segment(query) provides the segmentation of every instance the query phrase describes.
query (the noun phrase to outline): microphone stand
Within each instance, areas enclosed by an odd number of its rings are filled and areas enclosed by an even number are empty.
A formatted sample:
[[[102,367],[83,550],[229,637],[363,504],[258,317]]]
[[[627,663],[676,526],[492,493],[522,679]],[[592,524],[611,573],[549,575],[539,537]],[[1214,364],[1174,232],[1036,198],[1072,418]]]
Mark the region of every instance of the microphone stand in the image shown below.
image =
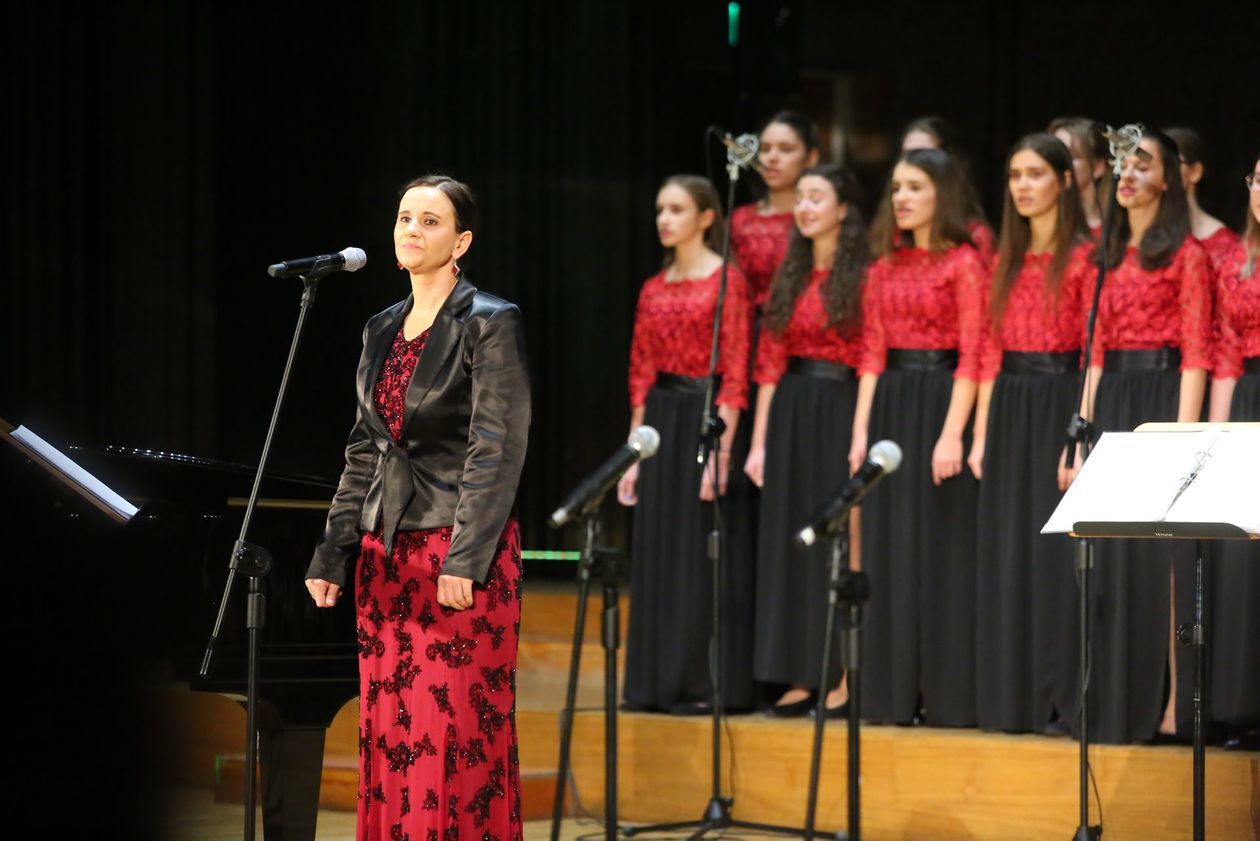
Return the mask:
[[[804,836],[805,841],[813,841],[820,779],[820,770],[826,712],[826,689],[830,684],[830,659],[837,613],[843,608],[842,643],[842,664],[847,674],[849,697],[847,716],[847,787],[848,813],[847,832],[837,832],[832,835],[838,841],[861,841],[860,804],[860,683],[861,626],[863,622],[862,605],[869,600],[870,586],[868,574],[860,571],[852,571],[849,566],[849,511],[845,510],[835,525],[832,538],[831,574],[829,582],[829,598],[821,670],[819,699],[816,707],[811,758],[811,765]]]
[[[1087,702],[1091,667],[1090,658],[1089,585],[1094,556],[1092,539],[1077,537],[1075,560],[1078,583],[1079,693],[1079,822],[1072,841],[1096,841],[1102,837],[1102,825],[1089,825],[1089,740]],[[1074,463],[1077,446],[1081,448],[1083,462],[1090,454],[1095,436],[1095,428],[1080,412],[1087,389],[1098,313],[1103,285],[1108,267],[1107,244],[1109,234],[1115,222],[1116,196],[1119,178],[1119,157],[1113,171],[1111,197],[1104,215],[1097,252],[1097,274],[1091,306],[1087,317],[1083,375],[1080,381],[1075,411],[1067,428],[1067,445],[1064,465],[1069,467]]]
[[[260,633],[266,623],[266,600],[259,581],[271,571],[272,559],[267,549],[246,541],[287,389],[291,371],[310,310],[313,305],[319,280],[332,269],[316,269],[301,278],[304,287],[300,303],[300,310],[264,444],[238,538],[234,545],[229,562],[229,570],[214,626],[207,643],[199,673],[203,678],[211,675],[216,659],[217,649],[227,609],[233,594],[238,573],[250,579],[246,603],[246,626],[248,633],[245,769],[245,798],[244,841],[254,841],[256,828],[257,731],[256,726]]]
[[[711,795],[700,820],[631,827],[623,829],[627,836],[654,831],[669,831],[694,827],[696,831],[689,837],[689,841],[701,838],[710,831],[738,827],[796,835],[802,834],[801,829],[736,820],[732,817],[733,797],[723,797],[721,786],[721,727],[725,715],[721,687],[721,661],[723,653],[721,643],[721,549],[724,539],[719,482],[718,454],[725,423],[718,414],[716,404],[717,365],[719,360],[721,327],[728,282],[731,230],[731,218],[740,168],[751,166],[757,150],[754,144],[743,145],[736,141],[734,145],[728,145],[728,210],[722,256],[722,266],[713,322],[710,362],[700,434],[698,461],[712,471],[713,503],[713,528],[707,540],[707,555],[712,567],[712,623],[710,649],[712,750]]]
[[[618,833],[617,816],[617,654],[620,639],[619,596],[618,586],[621,570],[617,562],[618,552],[595,544],[602,529],[597,511],[603,499],[602,494],[589,502],[580,516],[586,527],[585,543],[578,571],[579,592],[565,702],[561,717],[561,740],[550,839],[559,841],[565,798],[568,782],[573,720],[591,574],[597,567],[602,571],[603,597],[601,640],[605,653],[604,703],[605,725],[605,841],[615,841]]]

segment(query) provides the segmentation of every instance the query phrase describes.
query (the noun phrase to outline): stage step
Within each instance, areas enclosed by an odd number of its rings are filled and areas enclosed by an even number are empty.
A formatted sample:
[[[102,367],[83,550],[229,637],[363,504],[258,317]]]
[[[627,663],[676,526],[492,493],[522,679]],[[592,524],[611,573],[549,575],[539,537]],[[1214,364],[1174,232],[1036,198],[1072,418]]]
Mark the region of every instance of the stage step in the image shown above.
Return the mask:
[[[1061,841],[1071,836],[1078,822],[1078,744],[1068,739],[917,727],[865,726],[861,732],[863,836],[883,841],[1008,839]],[[629,821],[659,822],[696,819],[702,814],[711,792],[711,728],[709,720],[625,712],[619,715],[619,817]],[[805,814],[813,724],[807,720],[778,721],[758,714],[729,718],[722,737],[725,794],[734,796],[736,819],[800,827]],[[1094,746],[1090,758],[1102,800],[1106,839],[1175,839],[1191,837],[1192,759],[1189,747]],[[1217,839],[1260,838],[1260,754],[1209,750],[1207,760],[1207,837]],[[581,712],[575,719],[573,767],[582,803],[596,814],[603,814],[604,756],[602,712]],[[828,832],[846,828],[847,726],[841,721],[826,726],[817,828]]]
[[[354,812],[357,807],[358,777],[357,757],[351,756],[326,756],[321,777],[319,808],[323,810]],[[522,815],[524,820],[551,818],[555,791],[555,771],[521,768]],[[220,803],[242,803],[244,798],[244,773],[245,763],[243,754],[232,754],[218,757],[216,763],[216,784],[214,788],[214,801]]]

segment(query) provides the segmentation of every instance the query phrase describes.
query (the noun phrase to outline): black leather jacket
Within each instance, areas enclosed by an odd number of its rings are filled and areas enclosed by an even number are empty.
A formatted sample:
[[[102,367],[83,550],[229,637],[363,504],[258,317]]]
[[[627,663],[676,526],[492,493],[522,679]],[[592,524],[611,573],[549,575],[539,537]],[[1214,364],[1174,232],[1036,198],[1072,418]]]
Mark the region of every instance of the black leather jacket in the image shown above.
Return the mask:
[[[453,525],[453,539],[442,572],[484,582],[501,533],[512,510],[526,451],[530,416],[530,396],[521,312],[515,305],[480,291],[462,277],[438,312],[406,392],[401,444],[393,441],[373,405],[373,391],[382,363],[412,304],[411,297],[370,318],[365,328],[357,379],[357,418],[346,445],[346,465],[331,505],[326,528],[305,576],[344,585],[347,562],[356,555],[362,533],[383,526],[388,552],[397,531]]]

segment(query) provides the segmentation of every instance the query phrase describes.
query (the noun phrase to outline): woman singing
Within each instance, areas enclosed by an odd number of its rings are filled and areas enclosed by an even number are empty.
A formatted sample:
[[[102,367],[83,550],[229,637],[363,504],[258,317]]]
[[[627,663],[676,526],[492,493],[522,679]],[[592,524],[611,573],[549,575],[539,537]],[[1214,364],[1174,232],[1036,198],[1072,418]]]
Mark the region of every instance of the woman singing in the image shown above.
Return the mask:
[[[758,158],[768,193],[761,201],[736,207],[731,216],[731,249],[744,273],[755,306],[764,306],[769,294],[770,284],[785,254],[793,224],[793,212],[796,200],[795,190],[797,181],[803,171],[818,162],[818,129],[807,118],[793,111],[780,111],[761,130]]]
[[[700,466],[697,456],[721,271],[721,226],[719,199],[710,181],[696,175],[676,175],[666,180],[657,195],[657,234],[666,252],[664,269],[644,283],[638,299],[630,357],[631,430],[644,423],[658,429],[662,441],[655,457],[629,469],[618,484],[618,500],[625,505],[636,505],[631,546],[631,601],[624,696],[628,707],[686,714],[707,712],[712,691],[708,655],[712,626],[712,566],[707,556],[708,513],[701,504],[725,492],[729,471],[731,443],[746,402],[751,308],[743,276],[736,267],[730,267],[720,330],[717,405],[725,427],[715,465]],[[724,556],[722,588],[722,688],[725,705],[744,709],[752,705],[751,662],[752,572],[749,552]]]
[[[856,397],[856,370],[861,356],[860,291],[868,250],[856,178],[835,164],[808,169],[796,186],[795,227],[785,259],[772,285],[758,352],[755,378],[759,385],[751,450],[744,470],[762,490],[759,536],[754,674],[757,680],[789,687],[770,711],[775,716],[801,715],[809,710],[819,681],[828,596],[830,549],[824,544],[803,552],[793,544],[792,535],[849,473],[844,444],[849,438]],[[828,713],[839,715],[848,694],[838,687],[827,701]],[[839,647],[834,645],[835,660],[829,673],[839,679]]]
[[[1227,724],[1235,731],[1226,745],[1255,748],[1260,721],[1260,573],[1260,548],[1250,541],[1217,541],[1219,548],[1212,576],[1212,654],[1210,700],[1213,720]],[[1217,284],[1217,334],[1219,338],[1211,394],[1211,421],[1260,422],[1260,269],[1260,154],[1246,180],[1250,196],[1243,239],[1221,264]]]
[[[872,241],[879,258],[870,269],[863,293],[863,353],[849,464],[855,472],[865,460],[868,443],[887,437],[902,447],[901,467],[864,500],[862,519],[862,567],[870,576],[872,598],[866,618],[863,710],[872,720],[910,724],[924,708],[928,724],[964,727],[975,723],[974,677],[975,535],[976,479],[964,471],[966,436],[981,376],[986,268],[970,242],[966,224],[966,193],[956,161],[939,149],[904,152],[895,166],[874,226]]]
[[[368,320],[357,376],[357,418],[347,442],[345,467],[307,577],[306,586],[318,607],[333,606],[344,589],[347,565],[357,553],[357,617],[361,685],[358,839],[521,837],[521,807],[514,710],[520,594],[519,534],[512,510],[526,449],[531,406],[521,315],[516,306],[480,291],[460,276],[456,262],[471,246],[477,221],[475,198],[466,184],[432,174],[404,186],[393,232],[398,265],[410,274],[411,296]]]
[[[1088,305],[1085,292],[1096,270],[1089,258],[1093,250],[1081,211],[1070,151],[1053,135],[1036,132],[1017,141],[1007,158],[1008,188],[990,297],[991,339],[986,356],[986,375],[997,374],[994,384],[980,384],[974,440],[968,463],[981,482],[977,522],[977,604],[985,606],[976,612],[977,722],[982,728],[1015,732],[1039,732],[1050,722],[1053,711],[1071,710],[1076,668],[1074,640],[1076,598],[1072,545],[1065,536],[1038,533],[1061,499],[1056,469],[1066,428],[1078,396],[1082,330]]]
[[[1117,191],[1119,216],[1107,235],[1108,270],[1100,301],[1090,381],[1098,383],[1092,411],[1083,411],[1099,432],[1130,431],[1145,421],[1192,422],[1200,420],[1212,350],[1212,270],[1206,251],[1192,235],[1176,145],[1164,134],[1148,131],[1134,154],[1125,159]],[[1176,593],[1180,613],[1192,586],[1190,549],[1175,540],[1094,541],[1094,570],[1101,617],[1093,630],[1094,651],[1091,684],[1091,732],[1100,742],[1127,743],[1177,731],[1176,710],[1189,711],[1185,698],[1178,700],[1178,686],[1188,691],[1192,658],[1181,657],[1180,672],[1171,633],[1170,597]],[[1161,698],[1166,667],[1169,671],[1167,704]]]

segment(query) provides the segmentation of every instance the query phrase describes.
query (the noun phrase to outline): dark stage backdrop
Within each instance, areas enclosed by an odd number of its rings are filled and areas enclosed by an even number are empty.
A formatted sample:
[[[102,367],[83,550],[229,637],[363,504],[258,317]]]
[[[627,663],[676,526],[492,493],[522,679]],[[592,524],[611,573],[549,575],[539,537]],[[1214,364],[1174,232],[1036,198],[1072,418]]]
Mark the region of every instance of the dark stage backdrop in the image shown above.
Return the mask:
[[[900,125],[917,113],[942,112],[961,128],[992,215],[1002,194],[1002,155],[1012,140],[1061,113],[1086,113],[1110,122],[1193,123],[1213,151],[1203,201],[1235,227],[1246,205],[1241,179],[1260,147],[1254,25],[1206,2],[1161,14],[1150,2],[989,1],[961,15],[952,4],[745,1],[738,47],[727,45],[727,1],[408,2],[343,4],[330,12],[287,0],[264,4],[17,4],[3,27],[4,265],[0,301],[0,418],[30,425],[55,443],[125,444],[241,461],[256,460],[297,309],[299,283],[268,279],[264,267],[276,260],[358,245],[370,255],[365,270],[324,280],[294,381],[273,466],[336,477],[353,408],[352,381],[363,321],[408,292],[392,261],[391,234],[397,186],[419,173],[439,168],[471,182],[481,195],[485,221],[467,266],[474,283],[521,304],[528,326],[536,411],[520,506],[529,547],[577,542],[545,531],[543,519],[567,489],[625,438],[627,421],[625,374],[633,308],[640,282],[659,264],[651,210],[657,184],[672,172],[705,170],[704,127],[712,122],[744,132],[782,105],[800,106],[822,123],[828,143],[843,140],[873,196],[881,187]],[[90,551],[67,557],[60,534],[30,531],[12,501],[35,494],[29,473],[8,453],[0,462],[9,550],[10,678],[22,682],[21,755],[28,781],[64,829],[89,819],[97,836],[120,802],[96,782],[87,756],[115,755],[114,777],[142,776],[142,757],[125,742],[137,714],[118,693],[129,647],[164,632],[145,623],[145,565],[173,560],[137,558],[128,569],[98,569]],[[628,515],[610,505],[610,542],[623,543]],[[77,810],[65,810],[64,793],[75,793]]]

